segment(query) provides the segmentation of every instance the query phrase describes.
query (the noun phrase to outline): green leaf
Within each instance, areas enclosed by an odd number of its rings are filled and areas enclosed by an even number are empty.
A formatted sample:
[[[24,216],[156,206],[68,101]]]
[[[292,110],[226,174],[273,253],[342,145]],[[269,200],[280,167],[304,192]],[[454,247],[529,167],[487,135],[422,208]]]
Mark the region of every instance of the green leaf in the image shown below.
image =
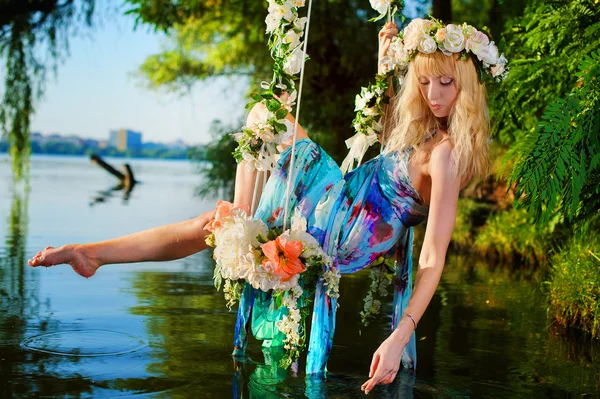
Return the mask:
[[[281,107],[281,103],[277,100],[273,99],[269,101],[267,101],[267,108],[270,112],[274,112],[278,111]]]
[[[280,120],[284,119],[287,115],[288,112],[287,109],[283,108],[280,108],[275,114],[276,119]]]

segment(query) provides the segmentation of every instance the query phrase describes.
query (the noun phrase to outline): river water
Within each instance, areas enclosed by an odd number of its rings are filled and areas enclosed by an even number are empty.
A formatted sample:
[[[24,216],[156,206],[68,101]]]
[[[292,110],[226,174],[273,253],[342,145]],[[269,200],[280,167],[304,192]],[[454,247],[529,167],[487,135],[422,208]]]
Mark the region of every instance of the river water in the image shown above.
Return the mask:
[[[359,388],[366,379],[371,355],[388,333],[390,307],[368,327],[360,327],[360,308],[370,280],[366,273],[343,277],[335,343],[330,357],[328,380],[313,379],[274,367],[255,341],[250,342],[247,360],[234,363],[231,354],[235,314],[227,311],[222,295],[212,287],[212,260],[209,253],[201,253],[179,261],[104,266],[90,280],[79,277],[66,265],[46,269],[29,267],[25,261],[44,246],[97,241],[193,217],[213,207],[215,198],[198,198],[194,193],[201,179],[188,161],[138,160],[129,161],[140,183],[125,199],[122,191],[112,191],[116,179],[82,157],[33,156],[31,163],[30,190],[12,184],[9,158],[0,155],[0,396],[5,397],[132,397],[181,398],[348,398],[363,396]],[[561,333],[547,320],[545,297],[539,283],[521,277],[508,266],[492,265],[450,251],[440,286],[417,330],[418,369],[414,372],[402,371],[392,385],[377,388],[370,396],[385,398],[575,398],[600,396],[600,344],[581,335]]]

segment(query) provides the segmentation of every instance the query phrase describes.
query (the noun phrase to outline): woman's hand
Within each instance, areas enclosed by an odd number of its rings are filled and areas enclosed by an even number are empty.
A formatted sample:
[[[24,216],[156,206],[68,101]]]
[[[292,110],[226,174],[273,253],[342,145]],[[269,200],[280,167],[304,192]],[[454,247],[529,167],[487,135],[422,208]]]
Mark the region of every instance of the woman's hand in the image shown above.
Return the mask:
[[[404,348],[408,342],[412,330],[406,323],[401,323],[398,327],[379,347],[376,351],[373,356],[369,374],[370,379],[361,386],[361,390],[367,394],[378,384],[390,384],[395,378],[400,366],[401,358]]]
[[[396,25],[392,20],[383,27],[379,34],[379,45],[378,68],[378,73],[380,74],[385,72],[382,67],[382,62],[383,58],[387,55],[392,39],[398,35],[398,30]]]

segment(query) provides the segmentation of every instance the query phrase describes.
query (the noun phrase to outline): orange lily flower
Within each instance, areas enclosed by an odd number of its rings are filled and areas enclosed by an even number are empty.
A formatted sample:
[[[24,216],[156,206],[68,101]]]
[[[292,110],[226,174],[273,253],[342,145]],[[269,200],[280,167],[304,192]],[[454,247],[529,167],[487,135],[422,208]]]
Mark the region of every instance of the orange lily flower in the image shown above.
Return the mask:
[[[285,282],[289,280],[295,275],[307,270],[299,258],[302,251],[302,243],[299,241],[288,241],[280,236],[276,238],[276,239],[261,245],[261,247],[266,258],[263,262],[263,265],[270,261],[275,267],[274,273],[281,276],[281,281]]]

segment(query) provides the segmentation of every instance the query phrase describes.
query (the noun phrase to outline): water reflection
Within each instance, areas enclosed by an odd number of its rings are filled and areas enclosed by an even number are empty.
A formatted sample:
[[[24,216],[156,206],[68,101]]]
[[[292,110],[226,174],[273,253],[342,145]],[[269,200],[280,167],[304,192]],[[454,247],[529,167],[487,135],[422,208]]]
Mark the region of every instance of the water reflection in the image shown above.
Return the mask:
[[[111,183],[102,172],[95,181],[96,168],[86,169],[87,160],[60,159],[31,164],[37,188],[32,193],[12,188],[1,193],[0,254],[0,397],[103,397],[134,396],[170,398],[246,398],[283,397],[332,398],[363,397],[359,387],[366,379],[372,354],[389,333],[389,307],[366,328],[359,328],[363,297],[369,287],[368,273],[343,277],[336,333],[327,380],[306,378],[302,361],[298,373],[277,368],[277,352],[263,352],[259,342],[250,341],[247,359],[234,363],[231,356],[235,313],[228,313],[222,295],[212,287],[213,264],[209,253],[198,254],[180,262],[107,266],[90,280],[79,278],[67,267],[29,269],[25,260],[43,245],[79,240],[89,242],[122,234],[125,225],[131,232],[197,215],[213,203],[191,203],[180,194],[183,186],[190,194],[197,180],[183,164],[146,162],[138,168],[146,173],[135,199],[135,209],[126,209],[112,200],[104,207],[91,208],[80,199]],[[450,253],[440,285],[417,331],[418,367],[416,373],[401,372],[393,385],[377,388],[370,397],[386,398],[525,397],[529,399],[591,397],[600,397],[600,342],[554,329],[546,317],[546,295],[537,288],[543,285],[517,274],[509,267],[486,264],[477,259]],[[64,331],[90,331],[99,329],[130,334],[149,343],[148,348],[117,356],[74,358],[25,351],[19,344],[32,336]]]
[[[597,393],[600,362],[597,342],[574,342],[548,329],[543,295],[536,290],[537,284],[520,281],[507,269],[492,269],[475,259],[452,254],[435,298],[419,326],[418,337],[419,368],[416,372],[402,371],[392,385],[377,388],[374,396],[384,398],[523,397],[544,398],[556,395],[568,397]],[[152,349],[147,371],[166,381],[180,383],[179,388],[168,392],[170,397],[179,398],[195,397],[197,390],[216,393],[218,397],[251,398],[305,397],[312,399],[361,396],[360,385],[364,382],[371,355],[388,333],[389,318],[383,315],[367,328],[358,328],[360,301],[369,283],[365,273],[342,280],[342,300],[327,380],[306,377],[302,372],[304,364],[300,362],[299,373],[277,367],[281,354],[278,348],[261,348],[259,341],[250,342],[248,356],[244,361],[235,361],[230,357],[235,315],[225,310],[225,302],[212,286],[212,261],[206,254],[189,263],[185,273],[143,272],[136,275],[131,288],[140,301],[129,311],[147,317],[146,327]],[[122,389],[134,389],[130,381],[123,381]]]
[[[93,206],[99,204],[108,202],[111,198],[116,197],[115,193],[122,191],[121,197],[123,205],[127,205],[131,194],[136,185],[136,184],[131,185],[127,185],[120,183],[105,190],[96,191],[98,193],[92,199],[88,205]]]

